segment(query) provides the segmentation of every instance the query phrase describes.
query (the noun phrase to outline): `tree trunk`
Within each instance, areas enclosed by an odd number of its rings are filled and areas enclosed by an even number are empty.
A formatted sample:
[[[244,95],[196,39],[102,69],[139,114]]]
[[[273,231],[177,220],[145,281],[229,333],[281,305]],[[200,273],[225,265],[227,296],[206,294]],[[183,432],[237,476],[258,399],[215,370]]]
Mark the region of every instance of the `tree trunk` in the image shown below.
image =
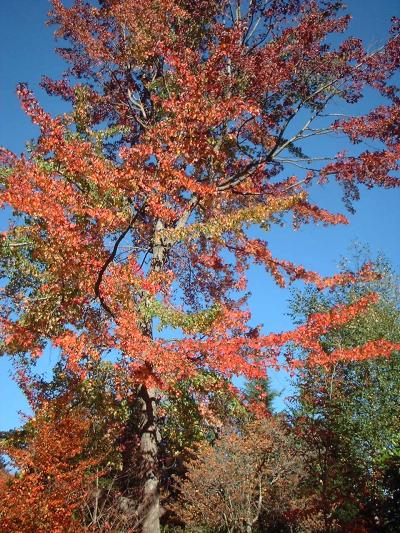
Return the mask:
[[[143,385],[140,392],[140,439],[141,471],[143,482],[143,500],[138,511],[142,527],[142,533],[160,533],[160,497],[159,490],[158,459],[157,457],[159,437],[156,422],[156,412],[157,392],[157,388],[147,388]]]
[[[160,500],[160,484],[158,468],[158,455],[159,432],[157,425],[157,411],[158,391],[155,387],[148,388],[144,384],[140,387],[139,396],[139,417],[141,477],[143,483],[142,488],[143,499],[137,512],[141,525],[142,533],[160,533],[160,517],[161,513]],[[170,243],[162,239],[162,232],[165,224],[159,219],[155,224],[153,236],[152,257],[149,271],[158,272],[163,270],[167,257]],[[152,339],[152,320],[141,325],[142,333]],[[179,220],[177,227],[185,224],[195,202],[191,201],[188,211]]]

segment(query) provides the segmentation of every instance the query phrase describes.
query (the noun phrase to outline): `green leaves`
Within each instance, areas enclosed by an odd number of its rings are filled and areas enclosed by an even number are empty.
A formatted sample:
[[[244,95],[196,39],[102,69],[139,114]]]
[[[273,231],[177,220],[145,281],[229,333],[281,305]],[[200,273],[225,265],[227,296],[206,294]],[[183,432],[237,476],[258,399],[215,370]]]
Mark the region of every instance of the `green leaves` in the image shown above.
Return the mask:
[[[385,509],[394,498],[393,489],[386,478],[396,458],[400,455],[398,424],[400,417],[400,355],[397,351],[389,358],[382,357],[361,361],[340,361],[322,366],[307,365],[307,352],[304,356],[305,368],[298,374],[293,421],[301,435],[303,441],[315,454],[309,466],[309,490],[315,494],[325,515],[331,517],[325,527],[337,527],[344,528],[355,520],[371,520],[371,511],[383,525]],[[372,289],[380,295],[380,301],[369,308],[367,312],[356,317],[348,323],[325,334],[323,340],[323,348],[327,354],[338,349],[350,349],[361,344],[380,339],[398,343],[400,339],[400,318],[398,292],[398,280],[387,263],[379,259],[372,269],[381,273],[380,278],[368,283],[361,282],[336,288],[326,295],[314,289],[297,292],[292,301],[293,316],[298,319],[312,312],[325,312],[337,304],[348,304]],[[352,262],[358,264],[357,255]]]

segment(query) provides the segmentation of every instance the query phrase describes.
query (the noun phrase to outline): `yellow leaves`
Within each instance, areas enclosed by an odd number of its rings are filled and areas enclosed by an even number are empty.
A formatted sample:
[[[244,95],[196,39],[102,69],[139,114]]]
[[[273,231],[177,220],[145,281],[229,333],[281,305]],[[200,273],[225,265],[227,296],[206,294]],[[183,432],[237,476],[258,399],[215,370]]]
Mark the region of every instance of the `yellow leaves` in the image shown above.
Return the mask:
[[[77,131],[80,133],[85,133],[89,131],[91,124],[91,112],[90,93],[87,87],[83,86],[78,86],[75,90],[75,110],[73,114],[74,121],[76,125]]]
[[[160,321],[160,330],[167,326],[171,326],[175,328],[180,328],[187,332],[194,333],[203,333],[207,331],[221,314],[221,310],[218,304],[213,305],[210,309],[194,313],[186,313],[167,305],[154,298],[146,297],[139,306],[139,315],[146,320],[157,317]]]
[[[305,199],[304,193],[283,198],[271,198],[267,204],[259,204],[252,206],[242,208],[220,216],[211,218],[205,223],[201,222],[192,224],[183,228],[167,229],[161,232],[162,237],[165,242],[174,243],[181,241],[192,241],[203,235],[213,239],[218,239],[225,233],[240,230],[243,225],[260,224],[271,219],[274,215],[291,209],[298,203]]]

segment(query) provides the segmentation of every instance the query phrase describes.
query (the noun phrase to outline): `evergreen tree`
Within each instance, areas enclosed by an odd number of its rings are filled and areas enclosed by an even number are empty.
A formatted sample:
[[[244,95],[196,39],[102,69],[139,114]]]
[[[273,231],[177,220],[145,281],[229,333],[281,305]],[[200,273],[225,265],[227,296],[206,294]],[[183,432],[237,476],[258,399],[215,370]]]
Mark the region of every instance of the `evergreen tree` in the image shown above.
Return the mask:
[[[398,524],[399,472],[399,429],[400,405],[398,401],[400,393],[400,354],[396,351],[390,358],[378,357],[369,360],[329,362],[319,366],[309,365],[306,351],[303,356],[304,365],[298,373],[296,381],[297,388],[291,412],[292,422],[309,450],[313,452],[312,459],[309,463],[308,489],[313,493],[324,522],[323,531],[337,531],[355,524],[370,531],[376,530],[394,532]],[[379,279],[369,283],[359,283],[338,288],[325,295],[312,288],[296,292],[291,303],[293,317],[300,323],[307,314],[327,310],[339,304],[347,304],[373,289],[380,297],[379,301],[365,314],[356,318],[349,323],[326,334],[322,340],[327,355],[337,350],[346,350],[361,342],[365,343],[380,338],[395,342],[400,341],[400,295],[398,279],[389,263],[384,258],[378,258],[373,267],[379,274]],[[359,253],[354,262],[359,261]]]

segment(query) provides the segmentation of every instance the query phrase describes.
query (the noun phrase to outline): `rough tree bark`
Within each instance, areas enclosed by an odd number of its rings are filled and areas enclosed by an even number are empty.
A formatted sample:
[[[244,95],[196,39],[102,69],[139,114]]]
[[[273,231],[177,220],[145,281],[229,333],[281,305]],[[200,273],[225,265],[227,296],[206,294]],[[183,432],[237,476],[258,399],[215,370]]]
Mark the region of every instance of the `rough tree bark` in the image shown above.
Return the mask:
[[[141,524],[142,533],[159,533],[161,509],[160,502],[160,484],[158,468],[158,457],[159,429],[157,425],[157,404],[159,397],[159,392],[156,387],[148,387],[142,383],[139,394],[139,406],[140,412],[139,423],[141,472],[143,485],[142,494],[143,500],[139,506],[138,513]],[[165,228],[160,220],[155,223],[153,238],[153,252],[150,270],[157,272],[161,271],[166,261],[168,246],[161,238],[161,231]],[[143,334],[152,338],[152,321],[142,324]]]
[[[156,423],[158,391],[155,387],[148,388],[142,384],[140,392],[140,397],[139,401],[140,409],[140,444],[141,468],[143,479],[143,500],[140,506],[139,515],[142,515],[142,533],[160,533],[160,501],[159,486],[158,463],[158,452],[159,432]]]
[[[159,429],[157,425],[157,403],[159,399],[159,392],[156,387],[148,387],[142,384],[139,397],[140,417],[139,429],[140,433],[140,451],[143,473],[143,501],[139,510],[139,520],[142,516],[142,533],[159,533],[161,512],[160,497],[160,484],[158,468],[158,457]],[[164,237],[162,233],[165,228],[161,220],[157,220],[154,227],[152,252],[151,271],[160,272],[164,267],[168,258],[168,253],[172,243]],[[198,201],[197,197],[193,196],[189,201],[186,209],[176,224],[176,229],[185,226]],[[148,322],[142,325],[142,330],[145,335],[152,337],[152,324]]]

